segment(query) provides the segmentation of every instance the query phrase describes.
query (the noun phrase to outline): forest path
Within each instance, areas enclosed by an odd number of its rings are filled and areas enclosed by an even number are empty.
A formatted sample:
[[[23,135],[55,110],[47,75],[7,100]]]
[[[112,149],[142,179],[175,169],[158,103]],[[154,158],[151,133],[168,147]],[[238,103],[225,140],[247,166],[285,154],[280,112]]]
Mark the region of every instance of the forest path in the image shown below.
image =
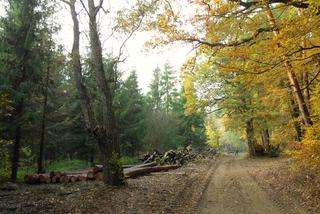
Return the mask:
[[[275,160],[269,159],[250,159],[243,156],[228,156],[223,158],[223,159],[215,171],[214,171],[208,186],[200,204],[200,213],[207,214],[216,214],[242,213],[249,214],[268,214],[287,213],[286,207],[281,206],[276,200],[272,199],[259,187],[257,183],[250,174],[250,171],[272,166],[273,166],[279,163]],[[298,213],[306,213],[301,211]]]

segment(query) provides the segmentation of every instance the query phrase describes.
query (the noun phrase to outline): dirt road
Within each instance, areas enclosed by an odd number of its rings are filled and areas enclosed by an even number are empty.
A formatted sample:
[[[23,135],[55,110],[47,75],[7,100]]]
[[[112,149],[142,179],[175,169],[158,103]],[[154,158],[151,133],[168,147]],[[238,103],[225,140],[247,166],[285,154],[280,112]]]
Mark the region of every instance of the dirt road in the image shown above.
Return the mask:
[[[306,213],[302,210],[300,208],[298,212],[291,212],[290,208],[281,206],[276,200],[270,198],[258,185],[250,174],[250,171],[258,169],[262,169],[265,167],[269,167],[273,164],[277,164],[277,161],[262,159],[248,159],[241,156],[236,157],[232,156],[228,156],[223,158],[223,159],[212,175],[208,186],[200,204],[200,213],[207,214],[235,213],[258,214],[262,214],[293,213]]]

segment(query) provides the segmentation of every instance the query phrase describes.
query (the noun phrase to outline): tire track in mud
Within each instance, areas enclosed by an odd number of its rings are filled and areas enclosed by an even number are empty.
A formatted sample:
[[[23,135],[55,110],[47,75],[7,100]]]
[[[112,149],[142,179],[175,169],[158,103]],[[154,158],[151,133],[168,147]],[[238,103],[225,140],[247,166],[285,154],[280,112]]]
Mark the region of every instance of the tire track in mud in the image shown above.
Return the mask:
[[[279,213],[283,213],[281,208],[273,201],[269,199],[267,194],[262,190],[250,175],[249,171],[259,166],[250,167],[250,164],[257,164],[252,160],[242,160],[233,156],[230,156],[223,159],[213,175],[199,208],[199,213],[207,214],[236,213],[254,214],[255,213],[260,214]]]
[[[207,167],[200,169],[195,168],[198,166],[195,166],[194,170],[199,172],[197,173],[194,172],[190,173],[191,177],[189,177],[184,185],[183,191],[179,192],[175,200],[171,202],[165,207],[161,213],[169,213],[176,214],[180,213],[187,214],[191,214],[198,213],[200,201],[203,199],[203,194],[208,186],[213,175],[215,171],[218,167],[221,161],[222,161],[220,157],[210,161]],[[188,173],[185,175],[188,176]]]

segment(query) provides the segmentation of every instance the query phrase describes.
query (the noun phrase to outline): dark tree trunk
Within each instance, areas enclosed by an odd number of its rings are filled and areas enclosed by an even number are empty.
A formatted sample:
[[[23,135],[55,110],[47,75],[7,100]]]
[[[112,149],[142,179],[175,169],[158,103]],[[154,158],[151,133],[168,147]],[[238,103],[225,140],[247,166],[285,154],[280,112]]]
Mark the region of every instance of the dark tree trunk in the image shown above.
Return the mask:
[[[75,0],[69,0],[71,1],[62,0],[70,6],[72,18],[74,23],[74,42],[72,52],[73,71],[75,76],[76,86],[79,93],[82,111],[83,112],[87,128],[94,136],[99,148],[104,168],[103,182],[113,185],[119,185],[123,183],[123,171],[121,166],[118,162],[119,154],[120,153],[119,140],[114,113],[112,107],[113,104],[112,99],[112,93],[110,85],[107,81],[104,68],[102,56],[102,50],[97,27],[96,17],[98,12],[101,8],[101,5],[96,7],[93,0],[88,0],[88,10],[89,20],[91,55],[94,70],[96,74],[96,79],[99,90],[101,94],[103,116],[103,125],[97,126],[95,120],[88,93],[82,79],[80,59],[79,44],[79,24],[75,7]],[[100,1],[101,4],[104,1]]]
[[[273,152],[273,148],[274,148],[270,143],[270,137],[269,130],[268,128],[264,128],[261,133],[262,143],[263,147],[268,154],[271,154]]]
[[[92,166],[96,165],[94,164],[95,160],[95,153],[94,146],[92,145],[90,153],[90,162],[91,166]]]
[[[270,138],[269,131],[266,127],[265,129],[263,129],[261,133],[262,143],[265,148],[268,148],[270,145]]]
[[[101,95],[103,118],[103,126],[97,126],[94,131],[95,137],[98,143],[100,152],[104,167],[103,176],[103,182],[107,184],[115,185],[119,185],[123,184],[124,180],[123,171],[121,166],[118,160],[120,155],[119,152],[120,152],[119,139],[116,124],[115,115],[113,109],[113,99],[111,87],[106,77],[103,63],[101,42],[99,36],[97,23],[96,18],[98,12],[101,8],[101,5],[96,7],[94,4],[94,0],[88,0],[89,26],[90,31],[89,35],[90,37],[91,57],[93,64],[94,71],[96,72],[96,78],[98,87]]]
[[[309,75],[308,71],[307,71],[303,73],[303,81],[305,85],[306,88],[304,90],[304,96],[306,100],[307,105],[310,111],[311,109],[310,101],[311,97],[310,94],[310,90],[308,86],[309,86]]]
[[[252,118],[250,119],[246,122],[246,128],[247,142],[249,150],[249,154],[250,156],[254,156],[256,155],[255,148],[255,144],[254,131],[253,120]]]
[[[300,142],[302,138],[302,133],[301,124],[299,120],[299,109],[294,99],[293,94],[290,96],[291,110],[291,116],[294,122],[294,126],[296,133],[296,140]]]
[[[22,99],[23,100],[19,101],[16,107],[15,112],[15,117],[17,118],[16,122],[17,124],[15,130],[14,140],[13,151],[12,161],[11,174],[11,179],[15,181],[16,179],[17,181],[17,173],[19,165],[20,152],[21,142],[21,119],[23,114],[24,100]]]
[[[43,91],[44,98],[43,105],[42,119],[41,124],[41,133],[39,147],[38,167],[38,173],[43,173],[45,172],[44,163],[44,144],[45,138],[46,120],[47,105],[48,97],[48,92],[50,73],[50,68],[48,65],[46,75],[44,88]]]
[[[79,96],[80,100],[81,109],[84,116],[86,126],[89,132],[92,132],[95,126],[95,121],[90,99],[87,88],[86,87],[83,81],[81,64],[80,59],[80,39],[79,22],[77,17],[77,13],[75,8],[75,4],[76,0],[72,0],[67,4],[69,4],[73,21],[74,26],[73,27],[74,39],[71,56],[72,54],[72,67],[74,79]]]
[[[13,153],[12,157],[11,178],[13,181],[17,180],[17,175],[19,164],[20,155],[21,141],[22,129],[21,127],[25,102],[25,98],[21,98],[16,104],[14,115],[14,123],[16,124],[14,138]],[[26,81],[27,77],[26,67],[24,65],[21,70],[21,79],[18,79],[16,84],[14,88],[17,90],[19,89],[21,84],[25,81]]]

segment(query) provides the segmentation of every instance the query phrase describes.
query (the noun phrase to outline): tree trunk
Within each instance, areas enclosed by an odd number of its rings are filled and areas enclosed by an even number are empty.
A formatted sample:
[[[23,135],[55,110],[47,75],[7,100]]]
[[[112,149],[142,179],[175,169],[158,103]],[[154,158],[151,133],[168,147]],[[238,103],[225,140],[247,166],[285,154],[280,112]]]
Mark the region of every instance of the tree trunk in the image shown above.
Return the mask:
[[[83,82],[82,71],[80,59],[80,39],[79,22],[77,17],[77,13],[75,8],[75,4],[76,0],[71,0],[69,4],[74,25],[73,28],[74,39],[71,56],[72,54],[72,68],[76,86],[79,95],[82,112],[84,116],[86,126],[89,132],[92,132],[95,126],[95,122],[94,115],[91,104],[90,98],[88,94],[88,91],[86,87]]]
[[[291,116],[294,121],[294,126],[296,133],[296,139],[299,143],[300,142],[302,138],[302,134],[301,123],[299,121],[299,108],[296,104],[293,93],[292,92],[290,97],[291,109]]]
[[[102,49],[98,31],[97,23],[96,18],[98,12],[101,8],[101,6],[96,7],[94,4],[94,0],[88,0],[89,24],[90,33],[89,34],[90,38],[91,56],[92,61],[94,70],[96,73],[96,78],[98,87],[101,95],[103,118],[103,125],[96,127],[94,133],[99,146],[100,151],[103,162],[104,167],[103,176],[103,182],[107,184],[116,185],[120,185],[124,183],[124,177],[122,168],[119,162],[119,140],[113,108],[113,100],[111,88],[110,84],[107,80],[105,74],[102,55]]]
[[[249,149],[249,155],[251,156],[255,156],[255,144],[254,131],[253,120],[252,118],[250,119],[246,122],[246,128],[247,142]]]
[[[43,104],[43,108],[41,126],[41,134],[39,148],[38,167],[38,173],[43,173],[45,172],[44,165],[44,145],[45,137],[46,119],[47,104],[48,96],[49,79],[50,75],[50,68],[48,65],[47,69],[45,81],[45,85],[43,91],[44,99]]]
[[[310,91],[308,86],[309,84],[309,75],[308,71],[307,71],[303,73],[303,81],[306,87],[304,90],[304,96],[306,100],[308,108],[310,109]]]
[[[270,143],[270,137],[269,130],[268,128],[264,128],[261,133],[262,140],[262,144],[265,151],[269,154],[272,152],[272,148],[273,148],[271,144]]]
[[[309,110],[307,106],[298,81],[295,73],[288,59],[288,57],[284,57],[285,62],[284,64],[287,69],[287,72],[290,83],[293,91],[295,95],[298,106],[304,123],[307,126],[312,126],[312,122],[310,118],[310,115]],[[265,11],[270,25],[276,29],[276,23],[273,15],[271,11],[268,3],[267,2],[264,6]],[[275,30],[273,32],[275,36],[279,36],[279,31]]]
[[[21,140],[21,134],[22,130],[21,126],[23,114],[24,107],[25,103],[24,98],[22,98],[17,102],[14,114],[14,123],[16,124],[14,138],[13,153],[12,158],[11,177],[13,181],[17,180],[17,173],[19,165],[20,154]],[[22,82],[26,81],[26,74],[27,74],[25,65],[23,66],[21,70],[21,79],[18,80],[17,83],[14,87],[17,91],[20,86]]]
[[[19,165],[20,152],[21,142],[21,123],[20,119],[21,119],[23,114],[24,100],[22,99],[23,100],[19,101],[16,107],[15,112],[15,118],[17,119],[16,123],[17,123],[15,130],[14,142],[13,149],[12,163],[11,172],[11,179],[15,181],[16,179],[17,181],[17,173]]]

